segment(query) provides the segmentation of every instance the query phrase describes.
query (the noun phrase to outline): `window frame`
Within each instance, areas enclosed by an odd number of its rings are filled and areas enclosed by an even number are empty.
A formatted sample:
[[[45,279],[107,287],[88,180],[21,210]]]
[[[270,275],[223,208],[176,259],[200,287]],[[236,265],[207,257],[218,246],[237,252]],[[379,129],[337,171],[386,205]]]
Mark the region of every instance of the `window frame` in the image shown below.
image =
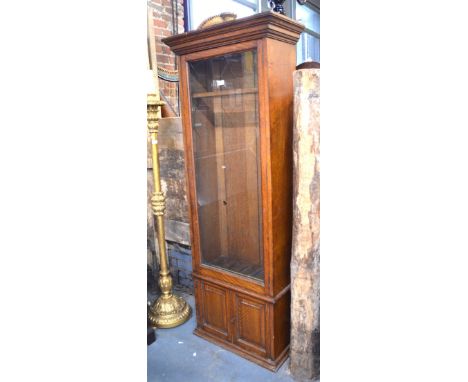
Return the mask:
[[[314,2],[307,0],[303,5],[299,4],[299,6],[307,7],[320,15],[320,7],[314,4]],[[304,32],[309,34],[319,39],[320,39],[320,33],[318,33],[306,27],[305,26]],[[297,5],[298,7],[297,0],[296,0],[291,3],[295,4],[293,6],[292,12],[294,15],[294,17],[288,16],[290,17],[294,19],[295,19],[296,9]],[[315,2],[319,4],[319,1]]]
[[[292,4],[291,11],[290,15],[288,16],[292,18],[292,19],[296,19],[296,7],[298,6],[307,7],[312,10],[318,13],[320,18],[320,0],[306,0],[303,4],[299,4],[298,5],[297,0],[294,0],[290,3]],[[319,40],[320,43],[320,32],[316,32],[306,27],[305,28],[303,32],[303,33],[307,34]],[[297,58],[299,54],[297,51],[296,56]]]
[[[258,12],[260,8],[259,0],[256,0],[255,2],[247,0],[230,0],[239,3],[250,8],[254,11],[258,13],[260,12]],[[190,1],[194,1],[192,0],[187,0]]]

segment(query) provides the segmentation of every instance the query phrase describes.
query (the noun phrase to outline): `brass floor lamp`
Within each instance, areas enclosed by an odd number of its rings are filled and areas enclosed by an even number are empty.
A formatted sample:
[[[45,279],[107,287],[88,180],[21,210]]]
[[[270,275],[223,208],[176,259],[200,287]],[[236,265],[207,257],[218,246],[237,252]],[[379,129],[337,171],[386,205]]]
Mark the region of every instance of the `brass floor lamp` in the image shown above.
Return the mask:
[[[155,92],[147,95],[147,124],[150,135],[151,133],[152,162],[154,181],[154,189],[151,200],[152,211],[156,218],[157,224],[159,252],[160,256],[160,273],[159,284],[162,294],[153,304],[148,311],[149,319],[153,326],[160,328],[170,328],[178,326],[187,321],[191,313],[191,309],[187,302],[182,298],[173,294],[172,289],[173,283],[169,270],[166,250],[165,237],[164,215],[165,211],[165,198],[161,188],[159,165],[158,138],[159,121],[161,113],[160,109],[164,102],[159,99],[159,94]]]

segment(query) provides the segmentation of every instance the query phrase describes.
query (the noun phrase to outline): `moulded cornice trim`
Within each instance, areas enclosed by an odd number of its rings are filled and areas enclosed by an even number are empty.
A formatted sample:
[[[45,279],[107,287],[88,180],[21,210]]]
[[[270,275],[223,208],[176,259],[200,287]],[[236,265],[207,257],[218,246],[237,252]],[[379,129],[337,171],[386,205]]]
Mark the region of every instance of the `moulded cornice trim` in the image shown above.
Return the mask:
[[[303,25],[285,16],[270,11],[261,13],[248,17],[226,22],[202,29],[184,33],[162,39],[162,42],[169,46],[174,53],[178,55],[183,55],[199,51],[218,47],[251,40],[256,40],[264,38],[269,38],[285,42],[293,45],[297,43],[300,35],[304,29]]]

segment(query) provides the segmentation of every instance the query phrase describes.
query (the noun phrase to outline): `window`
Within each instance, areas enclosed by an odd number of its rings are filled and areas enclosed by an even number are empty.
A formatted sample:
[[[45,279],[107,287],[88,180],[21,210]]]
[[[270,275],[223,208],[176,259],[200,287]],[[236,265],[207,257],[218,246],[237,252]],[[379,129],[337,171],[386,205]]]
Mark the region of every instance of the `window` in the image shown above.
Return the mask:
[[[297,48],[297,63],[299,64],[305,61],[320,61],[320,17],[319,10],[308,2],[303,5],[296,4],[295,9],[295,19],[305,25],[305,30],[301,35]]]
[[[259,12],[259,6],[257,0],[209,0],[211,1],[203,0],[187,0],[188,16],[189,24],[188,26],[189,30],[196,30],[202,22],[208,18],[224,12],[231,12],[236,14],[238,18],[250,16]]]
[[[320,61],[320,0],[290,0],[283,4],[286,15],[300,22],[305,25],[305,30],[302,34],[297,44],[297,64],[307,61]],[[232,12],[236,14],[238,18],[250,16],[256,13],[267,11],[269,10],[269,0],[186,0],[187,30],[196,30],[200,24],[209,17],[217,15],[223,12]]]

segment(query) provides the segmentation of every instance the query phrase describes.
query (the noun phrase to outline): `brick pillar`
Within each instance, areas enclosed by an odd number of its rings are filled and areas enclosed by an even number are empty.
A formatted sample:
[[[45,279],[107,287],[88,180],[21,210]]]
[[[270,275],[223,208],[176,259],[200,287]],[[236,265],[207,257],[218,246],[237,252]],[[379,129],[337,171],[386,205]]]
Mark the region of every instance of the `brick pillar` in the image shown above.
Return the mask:
[[[169,70],[173,70],[177,69],[176,57],[165,44],[161,43],[161,39],[173,35],[174,28],[179,34],[184,32],[184,15],[183,0],[177,0],[177,17],[174,24],[172,21],[172,14],[175,9],[175,4],[170,0],[152,0],[154,34],[156,39],[156,49],[158,66]],[[160,90],[169,101],[176,112],[178,113],[178,84],[161,80],[159,80]]]

